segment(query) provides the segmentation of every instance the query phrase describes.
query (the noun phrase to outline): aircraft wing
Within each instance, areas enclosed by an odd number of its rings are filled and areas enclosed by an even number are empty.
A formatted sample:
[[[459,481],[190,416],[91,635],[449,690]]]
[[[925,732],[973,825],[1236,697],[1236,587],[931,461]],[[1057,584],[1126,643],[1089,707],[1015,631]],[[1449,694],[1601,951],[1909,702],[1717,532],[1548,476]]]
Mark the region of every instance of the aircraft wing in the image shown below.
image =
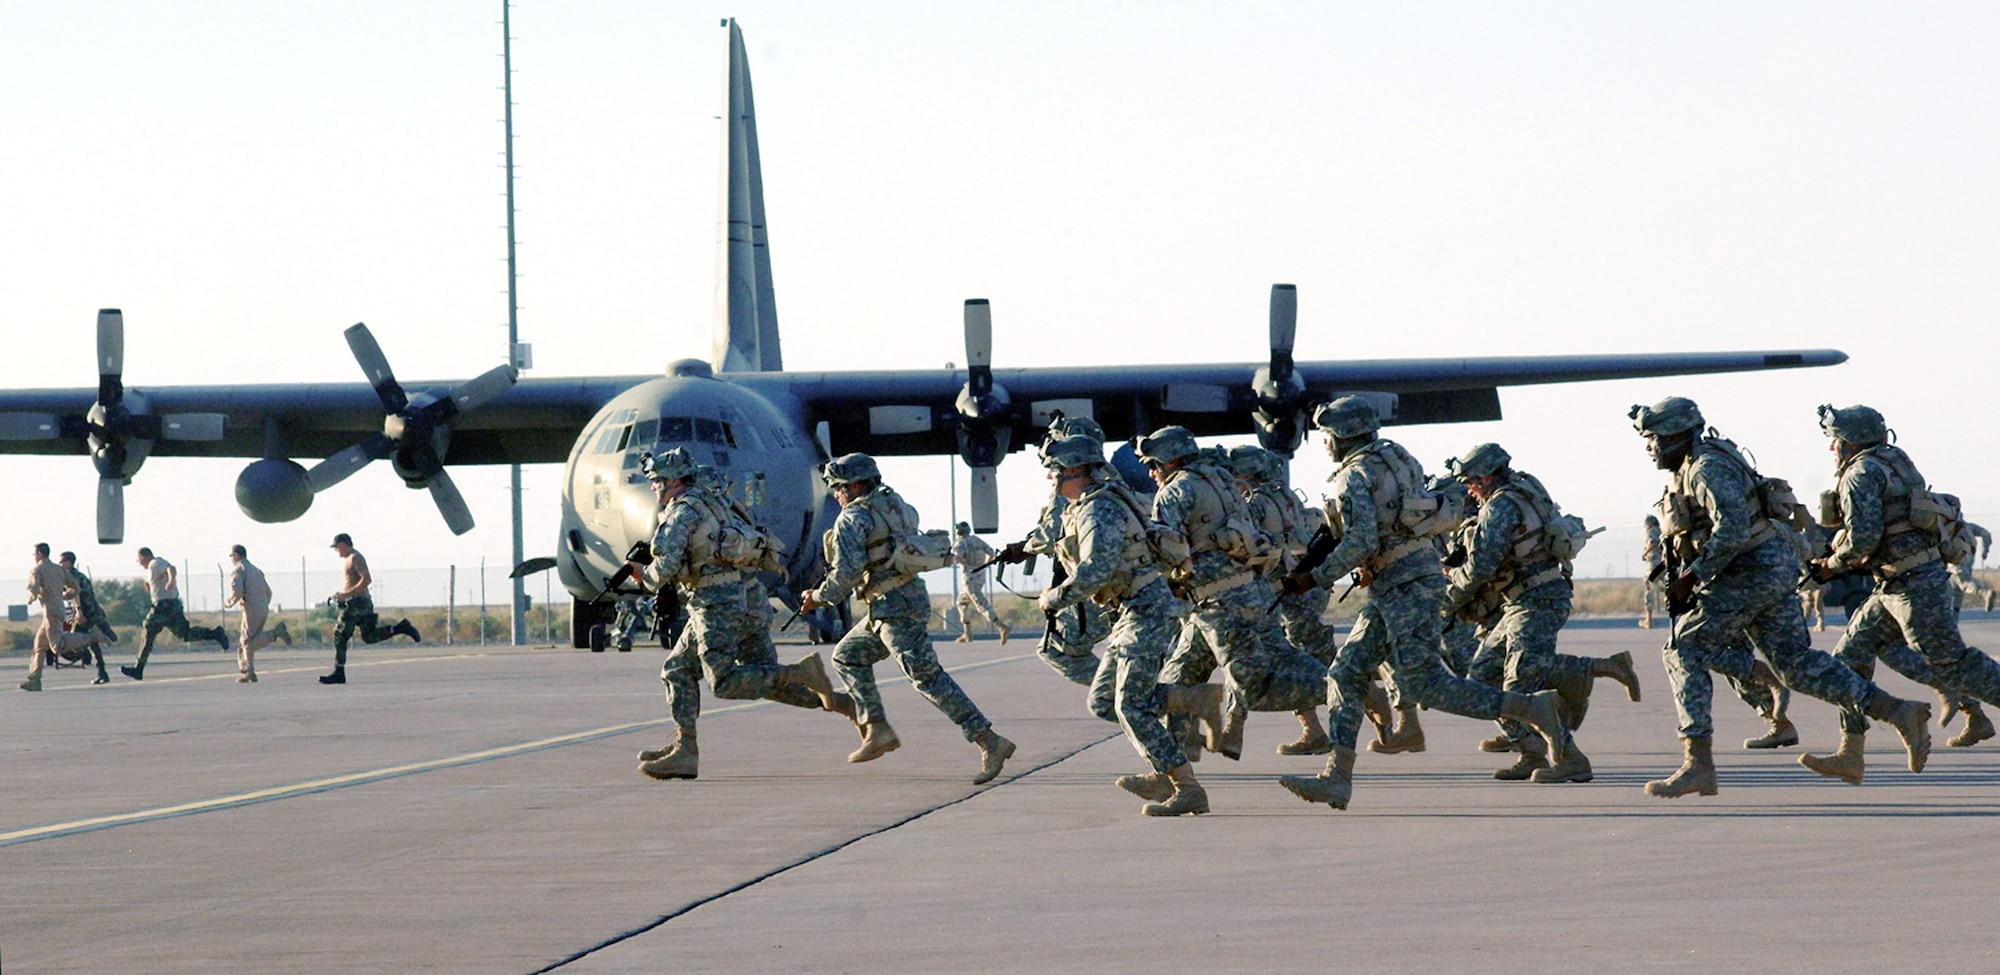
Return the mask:
[[[1088,412],[1115,441],[1176,423],[1202,436],[1260,432],[1260,411],[1271,420],[1293,419],[1302,429],[1311,405],[1348,393],[1373,394],[1388,423],[1407,424],[1495,420],[1501,417],[1498,388],[1508,386],[1826,366],[1843,363],[1848,356],[1834,349],[1725,352],[1317,361],[1290,365],[1299,382],[1289,394],[1260,397],[1258,383],[1268,377],[1266,364],[1252,363],[1002,369],[991,370],[992,385],[1005,392],[1006,405],[996,409],[990,393],[980,417],[965,414],[970,374],[965,370],[926,370],[728,374],[733,381],[771,393],[787,393],[805,404],[809,419],[827,422],[831,449],[837,454],[860,451],[883,455],[961,453],[959,430],[982,423],[1010,427],[1009,452],[1035,442],[1053,409],[1072,416]]]
[[[268,425],[280,439],[278,454],[298,459],[327,457],[383,430],[384,410],[373,386],[351,383],[137,387],[127,392],[143,395],[153,414],[219,414],[222,418],[221,439],[185,440],[161,439],[152,447],[152,456],[265,457]],[[606,401],[652,376],[521,379],[503,394],[455,419],[446,464],[563,463],[587,422]],[[97,388],[0,391],[0,414],[12,429],[25,426],[17,417],[42,415],[75,432],[99,395]],[[88,450],[81,435],[39,439],[6,439],[7,430],[0,430],[0,454],[82,455]],[[456,383],[406,381],[401,384],[411,392],[444,396]]]

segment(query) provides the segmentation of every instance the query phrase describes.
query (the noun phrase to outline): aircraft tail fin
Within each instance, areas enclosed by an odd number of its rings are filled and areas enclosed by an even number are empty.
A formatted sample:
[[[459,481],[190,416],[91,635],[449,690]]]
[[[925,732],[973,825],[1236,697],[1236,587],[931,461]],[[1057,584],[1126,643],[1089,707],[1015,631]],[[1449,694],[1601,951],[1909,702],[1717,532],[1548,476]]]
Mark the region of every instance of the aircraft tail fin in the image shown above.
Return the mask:
[[[768,245],[751,80],[740,27],[733,18],[727,20],[729,53],[722,148],[713,362],[716,372],[776,371],[783,368]]]

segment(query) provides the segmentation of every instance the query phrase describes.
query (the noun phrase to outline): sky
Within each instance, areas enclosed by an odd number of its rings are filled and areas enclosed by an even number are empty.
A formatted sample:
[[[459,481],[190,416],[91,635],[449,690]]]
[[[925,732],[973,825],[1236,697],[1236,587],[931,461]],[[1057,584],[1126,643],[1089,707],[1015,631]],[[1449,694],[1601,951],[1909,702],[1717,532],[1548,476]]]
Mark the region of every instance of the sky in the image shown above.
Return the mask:
[[[1853,358],[1835,369],[1502,390],[1503,421],[1390,430],[1430,468],[1482,441],[1498,441],[1571,512],[1608,529],[1577,560],[1581,576],[1636,572],[1640,520],[1662,487],[1625,415],[1629,405],[1681,394],[1808,499],[1833,481],[1814,406],[1865,402],[1879,408],[1935,487],[1961,495],[1975,521],[2000,522],[1988,399],[2000,289],[2000,8],[1976,4],[1099,4],[525,3],[513,7],[521,338],[534,345],[535,376],[634,374],[710,353],[726,15],[742,22],[754,78],[778,308],[787,365],[802,369],[929,368],[965,361],[959,312],[966,297],[993,301],[996,366],[1261,360],[1270,284],[1298,285],[1300,360],[1836,347]],[[0,335],[0,388],[89,387],[96,308],[125,310],[127,386],[361,380],[339,332],[365,320],[402,377],[460,380],[503,361],[507,318],[499,3],[455,2],[0,2]],[[231,486],[244,461],[154,460],[127,490],[127,546],[94,546],[93,472],[86,458],[0,457],[0,488],[15,516],[0,524],[0,581],[23,576],[35,540],[74,550],[101,575],[138,574],[128,550],[142,543],[210,575],[232,542],[246,543],[284,597],[304,559],[309,590],[334,588],[330,535],[348,530],[374,563],[383,602],[442,602],[442,567],[487,564],[495,604],[509,553],[505,467],[454,469],[480,527],[454,539],[427,499],[377,464],[320,497],[299,522],[260,526],[235,509]],[[884,473],[938,526],[949,517],[946,458],[889,460]],[[1002,466],[1002,538],[1020,537],[1047,491],[1029,454]],[[554,549],[560,468],[527,469],[527,554]],[[1331,467],[1315,441],[1294,466],[1295,485],[1316,501]]]

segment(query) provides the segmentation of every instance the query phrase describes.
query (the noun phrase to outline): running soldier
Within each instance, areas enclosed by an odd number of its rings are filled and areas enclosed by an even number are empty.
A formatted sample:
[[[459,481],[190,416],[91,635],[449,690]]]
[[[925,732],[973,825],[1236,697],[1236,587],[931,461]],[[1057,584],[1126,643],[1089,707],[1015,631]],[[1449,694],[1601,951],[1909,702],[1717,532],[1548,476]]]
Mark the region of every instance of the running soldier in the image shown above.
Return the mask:
[[[238,641],[239,684],[258,681],[254,666],[254,653],[280,639],[290,646],[293,641],[285,623],[280,621],[268,631],[263,627],[268,617],[272,591],[261,569],[247,561],[247,551],[244,545],[234,544],[229,551],[232,569],[229,581],[229,594],[223,606],[240,608],[240,629]]]
[[[1867,569],[1877,578],[1874,592],[1852,617],[1836,650],[1837,658],[1862,676],[1872,674],[1875,658],[1886,649],[1905,643],[1925,660],[1943,686],[1968,698],[2000,704],[2000,663],[1964,643],[1957,624],[1944,550],[1963,557],[1971,546],[1957,518],[1957,499],[1933,494],[1906,452],[1891,443],[1882,414],[1864,405],[1838,409],[1825,404],[1818,408],[1819,422],[1835,459],[1838,526],[1829,554],[1812,567],[1821,580],[1847,569]],[[1863,751],[1868,718],[1887,716],[1844,703],[1839,751],[1827,756],[1802,755],[1800,762],[1816,772],[1859,785],[1864,771]],[[1922,763],[1913,757],[1912,771],[1920,770]]]
[[[134,680],[142,680],[145,666],[158,634],[164,630],[171,632],[181,641],[188,642],[198,639],[213,639],[222,650],[230,648],[223,628],[192,626],[186,618],[177,585],[177,569],[165,559],[155,557],[149,547],[140,547],[137,552],[137,563],[147,571],[147,589],[152,603],[142,623],[144,635],[143,642],[134,665],[121,665],[121,673]]]
[[[653,588],[679,587],[689,618],[661,669],[666,703],[676,729],[674,738],[662,748],[639,753],[641,773],[660,780],[697,778],[699,761],[697,727],[700,708],[699,678],[704,672],[718,697],[735,700],[768,699],[811,710],[837,710],[823,660],[816,651],[793,665],[779,665],[768,632],[768,601],[763,615],[751,613],[744,578],[763,561],[766,551],[750,551],[762,534],[745,513],[739,514],[724,496],[719,475],[710,472],[707,490],[696,483],[701,474],[691,452],[680,446],[645,459],[642,466],[662,507],[648,562],[627,564]]]
[[[1645,543],[1642,552],[1642,562],[1647,569],[1642,584],[1643,617],[1639,623],[1640,628],[1652,628],[1655,623],[1656,612],[1660,607],[1661,598],[1665,582],[1662,578],[1664,571],[1664,552],[1659,519],[1650,513],[1644,520]]]
[[[65,596],[75,606],[72,633],[99,634],[103,638],[92,644],[92,656],[97,669],[94,686],[109,683],[103,650],[103,644],[116,642],[117,636],[95,594],[93,585],[88,576],[75,567],[76,557],[73,552],[65,551],[57,558],[66,575]]]
[[[1037,655],[1061,676],[1085,687],[1091,686],[1099,669],[1099,660],[1092,648],[1108,637],[1116,620],[1116,609],[1082,601],[1060,610],[1045,613],[1047,624]],[[1062,513],[1069,501],[1054,490],[1038,515],[1034,527],[1023,541],[1009,544],[1000,554],[1003,562],[1016,565],[1042,554],[1053,556],[1062,532]],[[1085,436],[1103,443],[1103,429],[1088,417],[1071,418],[1058,415],[1051,422],[1043,447],[1067,436]],[[1066,571],[1058,559],[1052,570],[1051,585],[1060,585]]]
[[[1274,556],[1266,564],[1265,577],[1277,594],[1278,619],[1286,642],[1324,667],[1331,664],[1338,649],[1335,629],[1323,622],[1331,593],[1319,587],[1299,595],[1281,590],[1282,580],[1300,561],[1325,522],[1319,512],[1307,508],[1289,486],[1286,459],[1257,445],[1242,445],[1230,450],[1229,465],[1243,494],[1252,524],[1262,533]],[[1302,727],[1300,739],[1276,747],[1282,755],[1314,755],[1327,753],[1332,747],[1318,715],[1319,699],[1293,712]]]
[[[901,743],[888,722],[875,678],[873,665],[893,655],[917,691],[947,716],[980,751],[982,765],[973,782],[980,785],[996,777],[1017,746],[992,730],[990,722],[940,664],[927,630],[931,602],[918,567],[904,556],[911,541],[920,534],[917,511],[884,483],[874,458],[857,452],[827,462],[822,473],[842,508],[824,540],[828,571],[820,586],[800,595],[804,610],[841,603],[856,593],[866,602],[867,615],[842,637],[833,657],[861,720],[862,746],[847,757],[850,762],[868,762],[897,749]],[[939,558],[927,567],[943,567]]]
[[[1151,801],[1141,809],[1148,817],[1208,813],[1209,801],[1186,756],[1161,719],[1170,701],[1194,699],[1196,688],[1162,688],[1159,676],[1176,623],[1170,608],[1174,600],[1149,542],[1146,510],[1104,462],[1102,443],[1084,435],[1055,440],[1045,447],[1043,463],[1066,501],[1056,554],[1068,572],[1065,582],[1044,590],[1038,603],[1049,613],[1089,600],[1120,607],[1093,687],[1092,710],[1100,716],[1116,721],[1152,770],[1149,774],[1121,776],[1116,785]],[[1212,731],[1220,719],[1219,702],[1210,694],[1206,710]]]
[[[47,543],[37,543],[33,549],[33,566],[27,587],[30,601],[42,604],[42,624],[35,634],[28,676],[20,685],[20,690],[34,692],[42,691],[42,674],[45,664],[60,653],[69,659],[72,651],[97,647],[101,637],[95,630],[79,626],[78,633],[66,630],[64,593],[68,578],[63,568],[50,558],[50,548]],[[97,656],[100,679],[93,683],[107,682],[100,649]]]
[[[1675,698],[1685,756],[1682,766],[1666,778],[1649,782],[1644,789],[1650,796],[1715,795],[1718,790],[1712,754],[1712,667],[1715,657],[1745,638],[1790,689],[1892,721],[1905,739],[1912,771],[1921,771],[1929,754],[1929,705],[1896,699],[1812,645],[1794,587],[1801,568],[1795,549],[1773,518],[1791,516],[1796,503],[1787,485],[1762,478],[1737,446],[1709,430],[1694,401],[1671,396],[1650,407],[1634,405],[1628,414],[1658,469],[1671,472],[1659,509],[1671,578],[1666,591],[1670,611],[1687,606],[1675,616],[1664,655]]]
[[[1530,695],[1510,693],[1450,675],[1439,657],[1446,582],[1431,535],[1447,530],[1458,520],[1424,489],[1422,466],[1402,447],[1377,435],[1381,421],[1374,407],[1361,397],[1345,396],[1318,409],[1313,420],[1327,435],[1328,451],[1337,464],[1325,519],[1338,544],[1310,574],[1294,573],[1285,580],[1288,591],[1301,592],[1312,586],[1325,587],[1351,573],[1368,596],[1330,671],[1329,734],[1334,746],[1325,769],[1317,776],[1283,776],[1280,783],[1301,799],[1345,810],[1351,797],[1356,744],[1364,696],[1374,675],[1386,661],[1403,693],[1415,703],[1481,720],[1508,716],[1525,722],[1548,741],[1550,756],[1560,764],[1567,738],[1552,690]]]
[[[339,608],[335,634],[335,665],[332,673],[318,677],[320,684],[331,685],[346,683],[344,668],[351,639],[358,631],[365,643],[374,644],[399,634],[408,636],[413,642],[422,642],[419,632],[406,617],[392,626],[382,626],[374,609],[370,592],[372,577],[365,557],[354,548],[349,534],[343,532],[336,535],[331,546],[342,559],[342,588],[328,600]]]
[[[1536,477],[1511,468],[1511,456],[1497,444],[1487,443],[1472,447],[1453,467],[1479,508],[1462,560],[1448,572],[1447,608],[1455,614],[1477,620],[1493,619],[1488,642],[1504,661],[1503,690],[1526,694],[1551,688],[1556,681],[1558,633],[1569,617],[1573,596],[1571,559],[1576,548],[1560,510]],[[1514,766],[1494,772],[1495,779],[1543,783],[1591,781],[1593,774],[1589,760],[1572,740],[1560,762],[1549,763],[1540,737],[1515,721],[1501,719],[1500,731],[1520,757]],[[1586,670],[1584,684],[1593,682]]]
[[[952,558],[961,577],[961,591],[957,601],[962,631],[956,642],[971,642],[972,615],[974,611],[997,629],[1002,646],[1008,642],[1010,631],[995,611],[988,594],[988,567],[994,562],[996,553],[987,543],[973,535],[969,523],[961,521],[956,524]]]

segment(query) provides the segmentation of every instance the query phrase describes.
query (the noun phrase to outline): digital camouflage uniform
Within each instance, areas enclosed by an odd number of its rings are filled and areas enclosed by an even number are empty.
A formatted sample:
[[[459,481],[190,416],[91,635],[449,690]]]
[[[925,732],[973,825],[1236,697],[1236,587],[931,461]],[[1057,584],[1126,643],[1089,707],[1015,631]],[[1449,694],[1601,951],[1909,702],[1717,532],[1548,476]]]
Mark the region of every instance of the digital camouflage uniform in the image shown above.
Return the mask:
[[[998,630],[1006,630],[989,598],[989,568],[984,568],[995,556],[995,550],[984,541],[971,533],[956,535],[951,556],[961,575],[961,590],[957,599],[962,632],[969,639],[973,616],[977,614]]]
[[[1176,625],[1171,606],[1176,601],[1145,543],[1140,503],[1130,495],[1109,468],[1098,465],[1084,494],[1062,510],[1063,533],[1055,548],[1069,575],[1044,598],[1044,606],[1058,611],[1092,601],[1119,609],[1099,667],[1092,681],[1091,710],[1100,717],[1116,721],[1156,773],[1166,773],[1187,763],[1187,756],[1161,720],[1166,695],[1159,677]]]
[[[1330,671],[1329,734],[1336,747],[1352,750],[1357,740],[1366,688],[1380,667],[1386,663],[1406,700],[1450,713],[1486,720],[1500,717],[1507,695],[1499,689],[1454,676],[1442,664],[1440,649],[1446,582],[1433,541],[1411,537],[1394,518],[1378,519],[1376,494],[1392,480],[1391,465],[1421,473],[1421,467],[1400,445],[1379,438],[1351,451],[1338,463],[1326,512],[1328,523],[1340,536],[1334,552],[1312,573],[1314,581],[1325,588],[1366,565],[1374,575],[1355,622]],[[1377,520],[1388,520],[1393,527],[1385,533]]]
[[[1787,687],[1843,707],[1891,707],[1897,701],[1827,654],[1812,648],[1794,585],[1801,570],[1795,548],[1782,531],[1762,513],[1754,472],[1719,441],[1700,436],[1671,477],[1660,511],[1666,542],[1697,580],[1691,608],[1673,621],[1671,638],[1664,655],[1683,739],[1711,737],[1712,670],[1718,658],[1741,638],[1766,659]]]
[[[1117,619],[1118,609],[1083,601],[1053,612],[1037,655],[1055,671],[1074,683],[1090,687],[1099,669],[1099,659],[1092,649],[1109,636]],[[1057,541],[1062,537],[1062,515],[1069,500],[1058,494],[1053,494],[1038,516],[1035,526],[1023,544],[1024,551],[1035,554],[1049,554],[1053,559]]]
[[[1850,620],[1836,651],[1837,658],[1864,675],[1871,674],[1876,657],[1906,643],[1928,665],[1938,686],[1987,703],[2000,702],[2000,664],[1961,639],[1953,606],[1953,583],[1937,549],[1937,536],[1911,525],[1911,494],[1925,487],[1921,475],[1900,447],[1883,443],[1858,451],[1839,466],[1836,489],[1842,521],[1826,563],[1830,569],[1867,568],[1876,573],[1876,589]],[[1857,734],[1868,728],[1866,716],[1853,708],[1843,708],[1842,731]]]
[[[1448,603],[1454,610],[1475,602],[1497,606],[1489,630],[1483,641],[1499,649],[1504,661],[1503,690],[1528,694],[1554,686],[1557,638],[1570,613],[1573,595],[1569,562],[1551,555],[1542,532],[1559,514],[1544,488],[1528,473],[1503,469],[1504,478],[1481,504],[1471,531],[1466,534],[1467,545],[1462,563],[1449,571]],[[1520,749],[1539,750],[1539,737],[1518,722],[1501,720],[1502,735]]]
[[[1279,550],[1279,557],[1271,560],[1265,576],[1275,584],[1301,559],[1320,522],[1282,480],[1283,461],[1260,448],[1238,448],[1232,455],[1232,461],[1253,449],[1246,462],[1235,464],[1251,522],[1265,534],[1267,543]],[[1323,621],[1331,596],[1325,588],[1315,588],[1301,594],[1285,593],[1278,603],[1279,621],[1286,639],[1295,648],[1325,665],[1330,665],[1337,650],[1336,630]]]
[[[866,603],[866,615],[839,642],[832,657],[865,725],[887,721],[874,672],[874,664],[893,656],[916,690],[956,724],[968,741],[974,741],[992,724],[940,664],[927,630],[931,602],[921,576],[894,573],[888,564],[888,545],[880,543],[871,552],[871,538],[888,531],[876,507],[903,503],[889,486],[878,484],[868,496],[843,506],[830,533],[828,574],[817,592],[820,603],[836,604],[858,593]]]
[[[758,634],[758,622],[751,615],[743,572],[718,560],[716,550],[722,526],[721,503],[701,487],[692,486],[667,502],[652,541],[652,557],[647,580],[655,586],[676,585],[681,588],[689,619],[664,663],[661,674],[667,706],[681,735],[694,733],[701,709],[698,679],[705,673],[717,697],[734,700],[769,698],[781,672],[774,648],[765,653],[769,633]],[[819,708],[816,695],[811,703],[798,706]]]
[[[1325,667],[1284,642],[1271,607],[1278,591],[1262,574],[1220,549],[1216,534],[1231,517],[1254,530],[1230,472],[1196,458],[1169,474],[1153,500],[1153,520],[1181,532],[1188,540],[1192,553],[1183,588],[1194,608],[1183,624],[1183,635],[1168,664],[1177,684],[1199,683],[1191,679],[1208,669],[1207,654],[1228,677],[1240,708],[1258,711],[1294,711],[1315,705],[1324,694]]]

